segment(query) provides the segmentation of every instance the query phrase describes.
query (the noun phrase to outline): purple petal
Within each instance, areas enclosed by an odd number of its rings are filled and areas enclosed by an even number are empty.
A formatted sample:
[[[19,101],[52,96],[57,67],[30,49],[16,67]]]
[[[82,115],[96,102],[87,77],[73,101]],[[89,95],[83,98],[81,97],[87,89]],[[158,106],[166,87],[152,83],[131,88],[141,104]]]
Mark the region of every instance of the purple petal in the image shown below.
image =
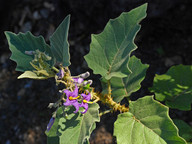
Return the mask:
[[[74,82],[78,83],[76,82],[78,82],[78,78],[73,78]]]
[[[51,128],[54,122],[55,118],[52,117],[49,122],[47,126],[47,130],[48,132]]]
[[[66,95],[68,99],[71,95],[73,97],[77,97],[78,95],[78,88],[75,84],[75,90],[72,92],[68,90],[67,89],[63,91]]]
[[[83,101],[80,105],[80,107],[84,107],[85,110],[82,112],[81,113],[83,114],[87,112],[88,108],[88,104],[87,103],[83,103]]]
[[[73,91],[71,96],[73,97],[77,97],[78,95],[78,88],[75,84],[75,90]]]
[[[79,109],[79,104],[80,103],[76,102],[72,104],[76,109],[74,112],[75,113],[77,113]]]
[[[85,80],[83,78],[79,78],[78,81],[79,85],[80,84]]]
[[[61,69],[60,68],[59,73],[55,74],[58,76],[58,79],[62,79],[64,76],[64,71]]]
[[[68,98],[65,103],[62,104],[66,106],[72,105],[72,104]]]
[[[81,95],[83,98],[84,99],[88,101],[90,101],[91,97],[91,94],[90,93],[86,95],[87,94],[82,93]]]
[[[74,82],[80,84],[85,80],[82,78],[73,78]]]
[[[70,96],[72,92],[66,89],[66,90],[63,91],[66,95],[68,98]]]

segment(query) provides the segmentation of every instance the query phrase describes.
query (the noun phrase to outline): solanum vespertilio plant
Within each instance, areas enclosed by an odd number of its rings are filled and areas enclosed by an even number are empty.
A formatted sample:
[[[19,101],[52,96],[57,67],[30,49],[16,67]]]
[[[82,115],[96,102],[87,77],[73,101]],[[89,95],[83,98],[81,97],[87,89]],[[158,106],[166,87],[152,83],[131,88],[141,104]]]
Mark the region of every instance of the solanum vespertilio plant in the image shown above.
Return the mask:
[[[68,37],[68,33],[70,21],[70,16],[68,15],[59,26],[50,38],[50,45],[46,44],[42,36],[37,37],[32,35],[31,32],[15,34],[11,32],[5,32],[12,55],[9,57],[17,63],[16,71],[24,72],[17,78],[28,78],[41,80],[42,79],[55,78],[56,85],[60,84],[64,86],[64,89],[59,90],[60,94],[60,98],[55,102],[49,104],[48,107],[53,108],[54,112],[48,123],[46,131],[47,139],[47,144],[80,144],[89,143],[89,138],[92,132],[96,127],[96,122],[100,122],[100,116],[108,112],[118,111],[119,114],[114,125],[114,135],[118,144],[139,144],[143,143],[150,144],[183,144],[187,142],[179,136],[177,128],[171,119],[168,114],[168,107],[155,100],[152,96],[146,96],[135,101],[131,101],[130,95],[141,87],[140,83],[142,82],[145,76],[148,65],[143,63],[135,56],[130,54],[138,47],[134,44],[134,40],[141,27],[140,22],[146,17],[147,3],[128,12],[124,12],[117,18],[109,21],[101,34],[93,34],[91,37],[90,51],[85,57],[88,67],[92,69],[94,74],[99,74],[101,78],[103,90],[97,93],[91,85],[94,81],[88,79],[90,74],[89,71],[72,77],[69,67],[71,63],[70,59]],[[98,101],[109,107],[106,111],[99,111]],[[123,105],[120,103],[124,99],[128,99],[128,103]]]

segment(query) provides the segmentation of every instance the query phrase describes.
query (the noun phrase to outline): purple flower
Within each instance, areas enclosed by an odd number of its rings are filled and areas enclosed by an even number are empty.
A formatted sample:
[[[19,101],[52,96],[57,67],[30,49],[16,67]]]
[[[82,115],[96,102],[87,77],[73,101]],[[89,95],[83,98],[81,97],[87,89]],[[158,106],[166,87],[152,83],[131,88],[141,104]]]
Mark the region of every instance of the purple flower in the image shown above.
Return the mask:
[[[47,130],[48,132],[51,128],[54,122],[55,118],[53,117],[52,117],[49,122],[47,126]]]
[[[78,88],[75,84],[75,90],[72,92],[68,90],[64,90],[65,95],[66,93],[67,98],[65,103],[64,104],[65,106],[69,106],[72,105],[77,109],[73,112],[76,113],[77,113],[79,109],[79,104],[77,100],[79,98],[78,93]]]
[[[85,110],[82,112],[81,113],[83,114],[87,112],[88,108],[88,103],[92,103],[90,102],[89,102],[91,98],[91,94],[89,92],[87,95],[83,93],[80,95],[83,97],[82,104],[81,102],[80,107],[84,107]]]
[[[80,84],[85,80],[82,78],[73,78],[74,82]]]
[[[58,76],[58,79],[62,79],[64,76],[64,72],[62,68],[61,70],[60,68],[59,73],[55,74]]]

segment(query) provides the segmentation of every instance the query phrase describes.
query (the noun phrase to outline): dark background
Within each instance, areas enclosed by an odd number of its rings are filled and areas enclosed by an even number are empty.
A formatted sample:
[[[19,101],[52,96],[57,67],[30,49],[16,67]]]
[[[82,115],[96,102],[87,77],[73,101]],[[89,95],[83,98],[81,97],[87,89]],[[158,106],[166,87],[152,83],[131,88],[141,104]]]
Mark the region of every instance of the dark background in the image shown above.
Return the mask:
[[[51,116],[52,110],[47,109],[48,103],[53,102],[58,98],[58,91],[53,79],[40,81],[27,79],[17,80],[17,76],[22,73],[15,71],[16,63],[8,59],[11,54],[5,38],[4,31],[11,31],[16,33],[30,31],[35,35],[43,35],[48,43],[49,37],[66,15],[71,14],[71,22],[70,26],[69,37],[71,60],[72,65],[70,66],[73,76],[88,70],[87,65],[83,58],[89,51],[90,37],[92,33],[96,34],[101,32],[110,18],[115,18],[125,11],[128,11],[148,1],[147,18],[141,22],[142,27],[135,40],[138,49],[133,53],[145,63],[150,64],[145,80],[142,83],[142,88],[137,92],[132,95],[133,99],[151,94],[148,90],[148,87],[152,86],[153,78],[155,74],[162,74],[166,72],[170,66],[179,64],[192,65],[192,24],[191,20],[192,16],[192,1],[188,0],[137,0],[34,0],[1,0],[0,3],[0,88],[0,144],[46,144],[46,137],[44,133],[47,124]],[[91,137],[91,144],[108,144],[115,143],[115,138],[112,137],[113,127],[113,123],[116,119],[116,114],[108,114],[101,118],[101,123],[97,124],[97,128]],[[187,123],[192,125],[192,112],[184,112],[175,110],[171,110],[169,115],[173,118],[179,118],[185,120]],[[92,74],[91,77],[94,81],[93,85],[100,89],[99,77]]]

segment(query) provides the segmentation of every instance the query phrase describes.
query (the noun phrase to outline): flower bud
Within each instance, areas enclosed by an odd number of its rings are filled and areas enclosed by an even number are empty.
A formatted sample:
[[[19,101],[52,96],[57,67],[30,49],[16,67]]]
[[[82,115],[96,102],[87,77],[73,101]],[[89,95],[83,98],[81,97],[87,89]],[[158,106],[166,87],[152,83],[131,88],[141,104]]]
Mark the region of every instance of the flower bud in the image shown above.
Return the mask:
[[[25,51],[25,54],[30,55],[34,55],[36,53],[33,51]]]
[[[48,108],[52,108],[54,105],[54,103],[49,103]]]
[[[88,72],[80,74],[80,77],[84,79],[88,78],[90,75],[90,74],[91,73]]]
[[[89,81],[84,81],[83,85],[85,85],[90,84],[90,85],[94,82],[91,80],[87,80]]]

